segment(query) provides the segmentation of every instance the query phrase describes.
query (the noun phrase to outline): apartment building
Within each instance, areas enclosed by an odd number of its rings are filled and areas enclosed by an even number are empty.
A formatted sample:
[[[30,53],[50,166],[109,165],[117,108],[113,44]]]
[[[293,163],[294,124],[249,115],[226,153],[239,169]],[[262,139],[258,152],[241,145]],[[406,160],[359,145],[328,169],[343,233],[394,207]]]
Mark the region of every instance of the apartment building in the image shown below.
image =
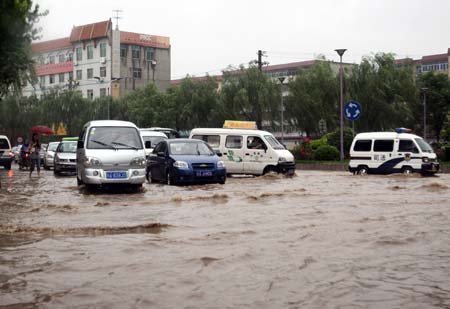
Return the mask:
[[[27,84],[21,92],[26,96],[35,95],[40,96],[55,87],[80,91],[83,96],[90,99],[107,96],[120,97],[131,91],[148,83],[153,83],[162,91],[170,85],[170,39],[166,37],[122,31],[112,28],[111,19],[100,22],[73,27],[69,37],[32,44],[33,57],[36,63],[37,84]]]
[[[402,67],[408,67],[412,69],[415,77],[417,77],[424,73],[433,72],[439,74],[447,74],[450,78],[450,73],[449,69],[450,63],[450,48],[448,48],[447,53],[428,55],[424,56],[419,59],[405,58],[396,60],[397,66]]]

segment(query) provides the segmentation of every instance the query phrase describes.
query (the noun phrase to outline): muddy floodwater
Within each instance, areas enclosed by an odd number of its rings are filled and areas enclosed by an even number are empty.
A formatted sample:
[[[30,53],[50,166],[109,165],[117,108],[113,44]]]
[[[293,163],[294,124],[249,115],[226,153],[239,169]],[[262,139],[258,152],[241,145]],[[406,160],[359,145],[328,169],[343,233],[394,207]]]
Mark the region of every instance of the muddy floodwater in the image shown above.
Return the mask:
[[[298,171],[293,178],[271,175],[253,178],[229,178],[225,185],[170,186],[146,183],[140,193],[114,188],[104,191],[90,192],[77,188],[75,177],[54,177],[52,171],[44,171],[39,178],[14,169],[11,174],[0,168],[0,307],[25,308],[43,307],[48,308],[274,308],[450,308],[450,174],[429,177],[393,175],[389,176],[354,176],[347,172]]]

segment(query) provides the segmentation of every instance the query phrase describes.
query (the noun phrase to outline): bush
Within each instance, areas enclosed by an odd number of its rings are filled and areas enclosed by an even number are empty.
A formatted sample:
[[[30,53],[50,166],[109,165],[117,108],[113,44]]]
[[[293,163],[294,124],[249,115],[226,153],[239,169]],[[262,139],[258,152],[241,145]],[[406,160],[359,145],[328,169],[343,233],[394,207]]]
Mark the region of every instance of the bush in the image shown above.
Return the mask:
[[[345,127],[344,130],[344,156],[348,156],[352,141],[353,141],[354,132],[351,128]],[[333,132],[326,135],[328,140],[328,144],[335,147],[339,150],[340,148],[340,129],[338,128]]]
[[[327,139],[326,136],[322,137],[322,138],[311,141],[311,147],[313,151],[314,151],[321,146],[328,145]]]
[[[332,161],[339,160],[339,151],[336,147],[328,145],[323,145],[319,147],[314,151],[314,156],[315,160],[326,161]]]
[[[304,141],[300,142],[300,144],[296,145],[293,149],[292,151],[295,159],[298,160],[311,160],[313,157],[313,152],[311,148],[311,145],[308,139]]]

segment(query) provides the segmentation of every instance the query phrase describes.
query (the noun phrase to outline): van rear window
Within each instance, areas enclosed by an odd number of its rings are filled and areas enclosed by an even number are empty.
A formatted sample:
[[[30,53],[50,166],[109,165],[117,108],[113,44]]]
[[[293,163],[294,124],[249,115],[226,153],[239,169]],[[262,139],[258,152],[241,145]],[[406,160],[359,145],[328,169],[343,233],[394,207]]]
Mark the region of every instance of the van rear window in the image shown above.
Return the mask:
[[[374,145],[374,152],[389,152],[393,151],[394,140],[375,140]]]
[[[9,149],[10,147],[9,143],[7,142],[9,141],[4,138],[0,138],[0,149]]]
[[[372,144],[372,140],[357,140],[355,143],[354,147],[354,151],[366,152],[371,151]]]

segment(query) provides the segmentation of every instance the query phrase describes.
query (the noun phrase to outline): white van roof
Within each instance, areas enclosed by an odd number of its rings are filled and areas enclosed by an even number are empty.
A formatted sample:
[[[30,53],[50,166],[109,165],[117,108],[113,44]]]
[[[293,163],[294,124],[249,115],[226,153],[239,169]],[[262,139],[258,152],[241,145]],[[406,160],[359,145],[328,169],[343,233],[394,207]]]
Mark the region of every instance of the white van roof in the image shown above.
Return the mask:
[[[141,130],[140,131],[141,136],[160,137],[168,138],[166,134],[162,132],[157,131],[143,130],[145,131]]]
[[[273,135],[272,133],[265,131],[260,130],[244,129],[234,129],[214,128],[196,128],[191,131],[191,136],[197,134],[230,134],[251,135]]]
[[[132,127],[137,128],[137,126],[133,123],[128,121],[116,120],[93,120],[95,121],[91,121],[85,124],[85,127],[91,126],[102,127],[102,126],[107,127]]]
[[[389,139],[393,139],[408,138],[410,139],[421,138],[421,137],[414,134],[406,133],[386,132],[368,132],[366,133],[360,133],[355,136],[355,139],[384,139],[382,138]]]

